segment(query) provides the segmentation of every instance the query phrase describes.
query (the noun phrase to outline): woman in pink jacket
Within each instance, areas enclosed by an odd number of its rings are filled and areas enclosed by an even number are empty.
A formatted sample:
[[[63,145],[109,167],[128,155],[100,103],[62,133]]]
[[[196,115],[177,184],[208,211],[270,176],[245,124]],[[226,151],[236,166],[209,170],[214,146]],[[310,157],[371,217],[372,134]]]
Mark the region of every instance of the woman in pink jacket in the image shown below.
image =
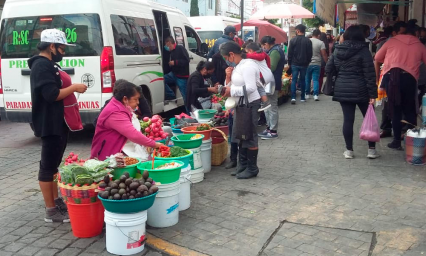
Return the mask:
[[[153,140],[148,138],[135,128],[132,123],[132,113],[136,110],[139,103],[139,99],[142,93],[141,88],[127,81],[115,85],[113,93],[113,97],[107,106],[103,110],[100,115],[97,122],[95,133],[92,144],[91,153],[91,158],[97,158],[100,160],[104,160],[109,156],[121,152],[127,140],[129,140],[137,144],[142,145],[147,147],[158,148],[163,144],[157,143]]]

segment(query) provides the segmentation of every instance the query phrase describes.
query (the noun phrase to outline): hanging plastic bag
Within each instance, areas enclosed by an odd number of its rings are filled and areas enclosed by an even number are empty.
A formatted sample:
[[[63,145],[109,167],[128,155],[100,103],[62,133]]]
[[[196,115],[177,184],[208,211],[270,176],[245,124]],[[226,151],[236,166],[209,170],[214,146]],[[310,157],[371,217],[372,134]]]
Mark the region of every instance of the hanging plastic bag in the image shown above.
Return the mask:
[[[372,104],[370,104],[368,108],[367,112],[364,118],[360,131],[360,139],[372,142],[379,142],[380,140],[380,132],[378,122],[375,113],[374,108]]]

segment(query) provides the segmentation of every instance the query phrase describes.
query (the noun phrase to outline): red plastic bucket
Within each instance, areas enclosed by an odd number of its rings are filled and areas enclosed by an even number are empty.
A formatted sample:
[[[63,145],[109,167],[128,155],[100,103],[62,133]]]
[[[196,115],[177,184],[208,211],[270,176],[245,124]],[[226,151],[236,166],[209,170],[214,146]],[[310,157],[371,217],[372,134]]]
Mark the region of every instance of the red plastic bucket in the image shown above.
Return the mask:
[[[181,129],[181,131],[185,134],[200,134],[204,135],[203,141],[204,140],[209,140],[211,136],[212,130],[196,131],[197,126],[189,126]]]
[[[71,225],[74,236],[80,238],[87,238],[96,236],[102,233],[104,222],[104,208],[101,202],[99,200],[94,203],[86,204],[77,204],[67,203],[68,211],[70,218]]]
[[[229,134],[229,127],[227,126],[220,126],[216,127],[213,128],[220,130],[228,136]],[[211,137],[222,137],[223,135],[217,131],[213,130],[212,131]]]
[[[224,141],[226,140],[221,136],[219,137],[214,137],[210,138],[212,139],[212,144],[219,144],[223,142]]]

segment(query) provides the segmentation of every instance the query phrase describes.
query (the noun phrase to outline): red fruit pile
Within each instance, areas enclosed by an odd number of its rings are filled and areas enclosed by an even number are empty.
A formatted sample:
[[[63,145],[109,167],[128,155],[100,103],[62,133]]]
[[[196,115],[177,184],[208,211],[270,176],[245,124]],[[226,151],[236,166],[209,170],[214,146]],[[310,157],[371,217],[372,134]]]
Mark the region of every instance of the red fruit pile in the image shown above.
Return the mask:
[[[168,135],[167,133],[163,131],[162,126],[162,120],[160,116],[158,115],[154,115],[151,119],[147,117],[143,118],[143,121],[141,121],[141,130],[143,134],[151,139],[158,141],[159,140],[165,139]]]
[[[80,159],[78,158],[78,154],[75,154],[72,152],[65,158],[64,165],[75,164],[77,164],[81,166],[83,166],[83,164],[84,164],[86,160],[82,159]]]

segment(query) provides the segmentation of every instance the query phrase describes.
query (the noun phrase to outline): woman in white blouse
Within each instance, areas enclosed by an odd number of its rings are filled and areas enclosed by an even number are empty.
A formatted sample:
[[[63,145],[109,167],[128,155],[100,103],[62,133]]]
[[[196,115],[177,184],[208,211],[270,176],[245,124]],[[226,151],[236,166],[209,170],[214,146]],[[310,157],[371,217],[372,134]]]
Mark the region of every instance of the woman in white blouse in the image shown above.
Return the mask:
[[[249,59],[245,59],[240,46],[234,42],[228,42],[220,45],[220,54],[222,55],[229,65],[226,71],[225,92],[224,96],[240,97],[244,97],[243,86],[246,87],[249,105],[251,108],[252,120],[251,127],[252,125],[253,136],[252,140],[246,140],[238,141],[235,137],[233,132],[232,138],[232,142],[240,143],[239,148],[239,156],[237,168],[231,175],[236,175],[238,179],[247,179],[256,177],[259,171],[257,166],[258,148],[258,136],[256,130],[258,115],[258,110],[260,107],[260,96],[257,89],[257,81],[260,81],[260,73],[258,65],[254,60]],[[238,116],[235,116],[234,127],[234,131],[238,120]]]

